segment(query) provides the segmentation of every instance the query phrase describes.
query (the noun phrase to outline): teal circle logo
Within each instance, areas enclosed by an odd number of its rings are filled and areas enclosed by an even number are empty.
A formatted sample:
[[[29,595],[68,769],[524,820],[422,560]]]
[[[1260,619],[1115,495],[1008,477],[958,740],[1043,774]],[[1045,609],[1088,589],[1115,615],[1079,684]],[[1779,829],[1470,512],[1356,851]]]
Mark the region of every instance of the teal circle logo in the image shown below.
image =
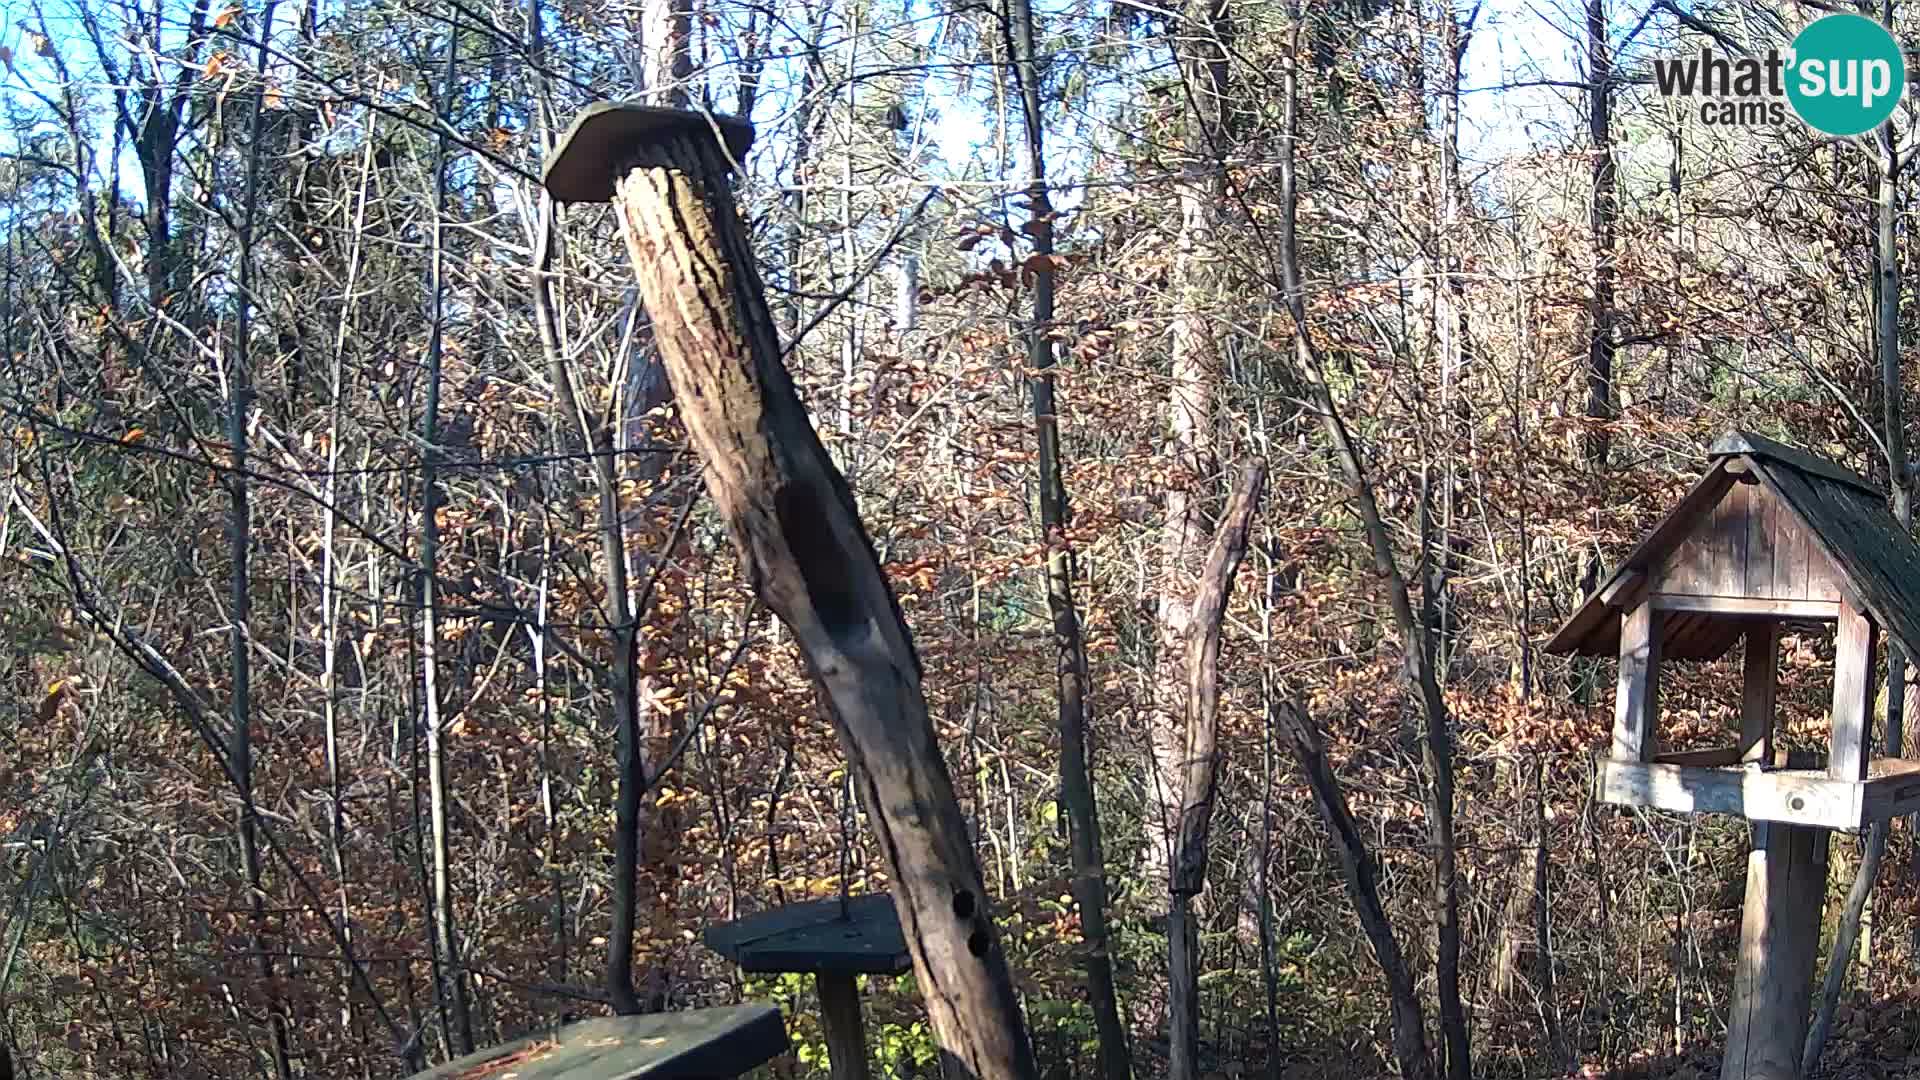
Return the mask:
[[[1796,113],[1810,126],[1832,136],[1855,136],[1871,131],[1889,119],[1905,88],[1906,70],[1901,48],[1890,32],[1876,20],[1853,14],[1830,14],[1811,23],[1795,37],[1788,58],[1787,96]]]

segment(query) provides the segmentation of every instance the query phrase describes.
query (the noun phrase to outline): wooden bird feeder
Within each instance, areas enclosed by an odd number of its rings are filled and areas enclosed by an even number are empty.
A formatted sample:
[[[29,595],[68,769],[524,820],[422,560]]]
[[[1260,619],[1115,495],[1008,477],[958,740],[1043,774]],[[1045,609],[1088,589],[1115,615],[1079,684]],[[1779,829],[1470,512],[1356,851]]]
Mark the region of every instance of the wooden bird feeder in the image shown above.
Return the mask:
[[[856,975],[900,976],[911,969],[911,959],[893,898],[883,894],[846,899],[829,899],[788,905],[707,929],[704,942],[748,973],[812,973],[820,1000],[833,1080],[866,1080],[870,1075]]]
[[[1796,1077],[1807,1022],[1830,829],[1855,829],[1920,809],[1920,761],[1875,755],[1872,740],[1876,639],[1884,631],[1901,642],[1911,657],[1920,641],[1920,549],[1887,511],[1883,493],[1838,464],[1759,436],[1734,431],[1712,446],[1710,469],[1548,643],[1547,652],[1620,657],[1610,751],[1601,763],[1600,796],[1609,803],[1677,811],[1734,814],[1758,821],[1748,872],[1747,897],[1723,1080]],[[1665,660],[1715,660],[1745,641],[1740,731],[1732,745],[1706,750],[1662,751],[1658,710],[1659,675]],[[1836,646],[1831,735],[1828,751],[1791,753],[1775,744],[1774,700],[1781,626],[1787,623],[1835,624]]]
[[[686,1080],[739,1077],[788,1050],[788,1041],[778,1009],[763,1005],[740,1005],[643,1015],[594,1018],[477,1052],[416,1075],[412,1080],[498,1080],[509,1075],[522,1080]]]

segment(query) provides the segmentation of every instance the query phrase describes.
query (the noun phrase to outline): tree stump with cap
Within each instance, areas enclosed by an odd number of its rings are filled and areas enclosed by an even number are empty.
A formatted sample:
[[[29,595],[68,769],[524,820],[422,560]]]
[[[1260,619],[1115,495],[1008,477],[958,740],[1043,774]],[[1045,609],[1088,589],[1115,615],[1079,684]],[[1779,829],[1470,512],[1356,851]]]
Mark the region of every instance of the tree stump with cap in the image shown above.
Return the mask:
[[[911,958],[892,897],[879,894],[843,899],[829,899],[786,905],[707,929],[703,934],[706,944],[747,972],[764,974],[795,973],[813,975],[820,1002],[832,1080],[867,1080],[871,1077],[856,975],[898,976],[911,970]]]
[[[558,201],[613,201],[641,294],[689,437],[703,460],[706,483],[763,602],[790,628],[833,719],[887,867],[904,937],[948,1076],[1024,1080],[1038,1074],[967,829],[928,716],[917,653],[845,479],[826,454],[786,370],[749,243],[727,181],[753,134],[747,123],[698,113],[602,103],[580,113],[544,165],[543,182]]]

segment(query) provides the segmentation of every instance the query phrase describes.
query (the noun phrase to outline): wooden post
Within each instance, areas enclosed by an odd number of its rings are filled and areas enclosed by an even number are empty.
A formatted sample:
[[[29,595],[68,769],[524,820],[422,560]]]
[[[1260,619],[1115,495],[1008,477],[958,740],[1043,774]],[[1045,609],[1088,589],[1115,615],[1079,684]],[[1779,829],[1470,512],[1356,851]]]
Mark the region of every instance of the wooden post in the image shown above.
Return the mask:
[[[1838,617],[1832,709],[1831,744],[1828,771],[1829,777],[1857,782],[1865,780],[1871,753],[1872,703],[1874,688],[1874,654],[1878,629],[1869,617],[1851,603],[1843,600]]]
[[[1660,659],[1661,614],[1650,600],[1643,598],[1622,616],[1616,702],[1616,716],[1613,730],[1611,756],[1617,760],[1636,762],[1650,761],[1654,753]]]
[[[886,867],[913,965],[947,1074],[987,1080],[1033,1080],[1037,1070],[967,828],[930,721],[911,636],[856,509],[850,488],[821,445],[784,365],[753,255],[726,179],[744,144],[742,124],[693,113],[599,104],[582,111],[544,170],[553,195],[587,202],[611,194],[642,297],[689,436],[703,460],[705,484],[747,567],[757,594],[792,632],[835,724]]]
[[[1773,763],[1773,740],[1776,684],[1778,663],[1778,623],[1769,620],[1751,625],[1745,636],[1744,681],[1741,720],[1741,761],[1748,764],[1757,763],[1770,767]]]
[[[1746,898],[1721,1080],[1800,1080],[1799,1064],[1806,1031],[1827,875],[1828,829],[1755,821],[1753,847],[1749,857]]]
[[[844,972],[820,972],[815,975],[816,989],[820,1001],[829,1059],[831,1080],[871,1080],[864,1033],[862,1014],[855,976]]]

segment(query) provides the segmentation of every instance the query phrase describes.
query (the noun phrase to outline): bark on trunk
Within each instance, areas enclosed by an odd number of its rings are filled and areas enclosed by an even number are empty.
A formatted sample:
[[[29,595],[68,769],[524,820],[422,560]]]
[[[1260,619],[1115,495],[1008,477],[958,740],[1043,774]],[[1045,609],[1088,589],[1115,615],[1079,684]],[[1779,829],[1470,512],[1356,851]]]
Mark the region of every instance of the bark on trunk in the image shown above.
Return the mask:
[[[1588,395],[1586,414],[1590,424],[1584,453],[1594,470],[1605,469],[1611,444],[1610,425],[1617,415],[1617,397],[1614,386],[1614,328],[1615,226],[1617,215],[1616,173],[1612,151],[1610,117],[1612,65],[1605,0],[1588,0],[1586,10],[1589,92],[1589,132],[1591,163],[1590,237],[1592,256],[1592,294],[1589,306]]]
[[[1188,97],[1184,137],[1189,163],[1179,191],[1180,227],[1176,247],[1172,289],[1177,307],[1170,326],[1171,382],[1168,403],[1169,437],[1167,452],[1174,468],[1164,508],[1152,713],[1149,730],[1153,769],[1148,779],[1148,809],[1141,853],[1143,883],[1151,889],[1168,882],[1181,793],[1186,652],[1193,624],[1189,606],[1209,538],[1203,508],[1217,472],[1214,414],[1221,368],[1207,313],[1218,259],[1213,247],[1217,214],[1225,199],[1223,118],[1230,74],[1225,42],[1230,35],[1225,4],[1217,0],[1194,0],[1182,30],[1181,80]]]
[[[1390,991],[1394,1055],[1403,1080],[1432,1080],[1436,1075],[1426,1039],[1423,1013],[1397,939],[1380,899],[1377,868],[1351,812],[1343,790],[1328,761],[1320,733],[1302,704],[1278,701],[1270,706],[1277,715],[1268,718],[1283,732],[1289,751],[1305,776],[1338,857],[1356,913]]]
[[[1127,1080],[1131,1073],[1130,1053],[1119,1010],[1106,921],[1107,881],[1087,737],[1091,708],[1088,699],[1089,667],[1073,589],[1075,558],[1066,530],[1071,515],[1063,474],[1053,368],[1055,347],[1049,333],[1055,318],[1055,275],[1049,260],[1054,250],[1053,214],[1046,178],[1044,127],[1039,96],[1031,8],[1025,0],[1014,0],[1013,51],[1019,66],[1028,155],[1030,220],[1027,228],[1043,267],[1035,273],[1032,318],[1025,335],[1036,434],[1040,521],[1046,550],[1045,583],[1055,646],[1057,721],[1061,739],[1061,803],[1067,817],[1072,875],[1071,892],[1080,909],[1084,971],[1099,1044],[1099,1075],[1109,1080]]]
[[[950,1076],[1032,1078],[1036,1068],[966,826],[935,739],[920,684],[922,673],[907,627],[859,518],[847,483],[824,452],[783,364],[755,263],[726,182],[727,164],[711,137],[675,134],[639,152],[617,185],[623,235],[692,442],[703,456],[708,491],[729,527],[759,596],[791,630],[836,722],[891,881],[917,978]]]
[[[251,515],[248,480],[248,418],[254,395],[250,340],[254,229],[259,200],[263,91],[256,91],[252,99],[244,198],[238,238],[240,250],[235,298],[235,327],[228,403],[227,436],[232,448],[232,471],[226,478],[230,486],[229,537],[231,560],[229,587],[230,700],[230,756],[241,803],[236,824],[243,873],[247,880],[251,920],[249,947],[255,958],[255,969],[266,995],[273,1071],[277,1080],[287,1080],[291,1073],[287,1018],[280,996],[272,990],[275,967],[266,937],[266,898],[256,830],[252,764],[250,658],[251,595],[250,590]],[[261,45],[258,70],[266,71],[266,44]],[[270,24],[275,4],[269,0],[262,17]]]
[[[1185,719],[1180,760],[1180,794],[1174,859],[1170,877],[1169,950],[1170,1075],[1175,1080],[1195,1080],[1199,1077],[1198,940],[1192,901],[1204,888],[1208,857],[1208,838],[1218,779],[1218,660],[1222,627],[1234,577],[1247,548],[1249,533],[1267,472],[1264,461],[1256,461],[1245,467],[1208,557],[1191,608],[1194,632],[1186,646]]]
[[[1310,338],[1297,238],[1298,187],[1294,147],[1298,132],[1298,77],[1289,69],[1284,81],[1284,130],[1280,167],[1282,214],[1278,259],[1285,299],[1294,323],[1295,377],[1299,380],[1336,452],[1366,536],[1399,637],[1407,683],[1420,701],[1424,723],[1423,762],[1429,778],[1426,800],[1434,863],[1432,909],[1435,927],[1438,1010],[1445,1051],[1445,1073],[1454,1080],[1468,1080],[1471,1074],[1470,1036],[1460,993],[1461,922],[1453,816],[1455,804],[1451,722],[1434,666],[1433,639],[1415,613],[1361,453],[1322,374],[1321,359]]]

